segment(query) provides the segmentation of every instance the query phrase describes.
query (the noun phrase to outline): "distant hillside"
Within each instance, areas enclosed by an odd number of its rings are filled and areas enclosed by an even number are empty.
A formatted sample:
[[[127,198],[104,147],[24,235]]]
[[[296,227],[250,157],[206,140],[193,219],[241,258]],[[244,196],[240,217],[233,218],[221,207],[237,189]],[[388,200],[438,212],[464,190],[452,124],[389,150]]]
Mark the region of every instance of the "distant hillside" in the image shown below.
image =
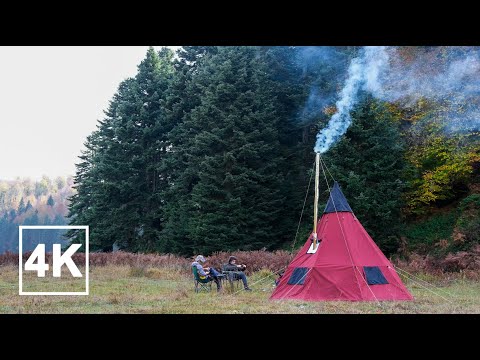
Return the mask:
[[[33,181],[29,178],[10,181],[4,181],[0,180],[0,253],[7,251],[18,251],[18,226],[23,225],[62,225],[67,224],[68,206],[69,201],[68,198],[74,194],[73,186],[73,179],[70,177],[67,178],[59,177],[52,179],[45,176],[39,181]],[[26,237],[23,246],[25,251],[33,250],[34,245],[40,240],[47,243],[61,241],[60,234],[42,232],[34,233]]]

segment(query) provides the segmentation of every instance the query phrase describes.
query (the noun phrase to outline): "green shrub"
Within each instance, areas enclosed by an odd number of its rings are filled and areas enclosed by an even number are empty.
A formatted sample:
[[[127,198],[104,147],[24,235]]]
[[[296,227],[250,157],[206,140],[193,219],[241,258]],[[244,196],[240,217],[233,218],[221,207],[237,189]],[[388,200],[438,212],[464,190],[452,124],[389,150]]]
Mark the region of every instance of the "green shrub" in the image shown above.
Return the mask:
[[[480,243],[480,194],[474,194],[467,197],[460,202],[459,209],[460,214],[455,224],[454,239],[451,249],[456,251],[461,250],[470,250],[475,245]]]
[[[440,243],[442,240],[451,243],[452,239],[452,235],[456,222],[458,216],[456,211],[451,211],[451,212],[433,215],[428,218],[424,219],[408,225],[404,228],[403,235],[406,239],[407,243],[407,249],[410,251],[415,251],[421,253],[428,253],[435,249],[435,245]]]

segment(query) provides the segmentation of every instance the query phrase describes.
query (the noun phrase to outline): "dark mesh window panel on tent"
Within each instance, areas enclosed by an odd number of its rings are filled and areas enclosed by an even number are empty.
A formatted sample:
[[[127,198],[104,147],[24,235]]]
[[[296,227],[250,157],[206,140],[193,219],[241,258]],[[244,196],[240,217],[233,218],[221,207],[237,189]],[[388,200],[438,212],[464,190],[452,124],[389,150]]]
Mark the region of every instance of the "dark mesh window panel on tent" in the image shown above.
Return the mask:
[[[306,275],[308,271],[308,268],[300,267],[302,268],[295,268],[292,274],[289,279],[287,284],[292,285],[303,285],[305,280]]]
[[[375,266],[373,267],[364,266],[364,270],[366,279],[368,285],[373,285],[388,284],[388,282],[379,268]]]

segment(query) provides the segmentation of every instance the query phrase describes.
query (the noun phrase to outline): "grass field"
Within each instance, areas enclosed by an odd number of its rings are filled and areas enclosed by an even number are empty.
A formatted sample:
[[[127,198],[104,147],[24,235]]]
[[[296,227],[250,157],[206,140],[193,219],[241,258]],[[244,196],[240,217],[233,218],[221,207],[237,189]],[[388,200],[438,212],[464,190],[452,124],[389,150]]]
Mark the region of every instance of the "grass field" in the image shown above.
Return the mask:
[[[418,275],[436,286],[429,288],[445,298],[438,296],[415,283],[404,280],[407,286],[415,297],[415,301],[407,302],[383,302],[379,305],[374,302],[357,303],[349,302],[332,302],[268,301],[273,288],[273,277],[269,271],[258,271],[248,278],[254,291],[249,293],[239,290],[217,294],[214,285],[211,293],[194,293],[192,279],[180,271],[160,268],[143,268],[115,265],[90,267],[90,296],[18,296],[18,268],[12,265],[0,266],[0,313],[164,313],[187,314],[215,313],[230,314],[259,314],[268,313],[279,314],[344,313],[362,314],[393,313],[480,313],[480,282],[462,279],[450,280],[424,275]],[[63,280],[54,290],[81,291],[77,280]]]

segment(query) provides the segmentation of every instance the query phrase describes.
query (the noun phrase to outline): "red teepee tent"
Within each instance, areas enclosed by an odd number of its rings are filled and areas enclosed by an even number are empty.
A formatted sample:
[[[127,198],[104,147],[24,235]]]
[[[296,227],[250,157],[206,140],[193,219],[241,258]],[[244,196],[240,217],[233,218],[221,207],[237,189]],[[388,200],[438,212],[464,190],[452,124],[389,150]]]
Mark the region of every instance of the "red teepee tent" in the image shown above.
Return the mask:
[[[318,222],[317,229],[318,244],[316,251],[312,251],[313,233],[289,265],[271,298],[275,300],[286,299],[298,299],[311,301],[334,300],[364,301],[373,300],[413,300],[412,296],[403,284],[390,262],[380,250],[353,213],[336,181],[331,191],[329,200],[322,217]]]

